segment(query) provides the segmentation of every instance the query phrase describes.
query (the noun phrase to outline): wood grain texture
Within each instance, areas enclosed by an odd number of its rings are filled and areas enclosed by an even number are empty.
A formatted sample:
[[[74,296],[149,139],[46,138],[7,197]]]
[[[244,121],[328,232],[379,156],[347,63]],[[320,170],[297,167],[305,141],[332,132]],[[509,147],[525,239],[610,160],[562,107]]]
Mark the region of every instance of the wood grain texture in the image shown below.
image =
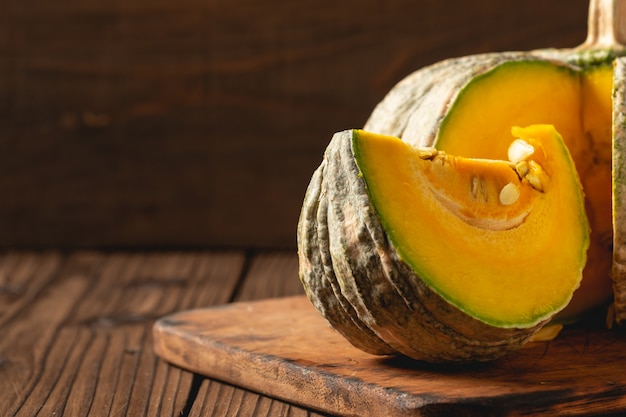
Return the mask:
[[[570,0],[565,8],[561,0],[503,2],[496,0],[363,0],[359,1],[211,0],[97,2],[93,0],[67,0],[52,3],[39,0],[4,0],[0,20],[0,196],[0,247],[203,247],[212,246],[295,247],[295,227],[306,185],[334,131],[362,126],[374,106],[397,81],[418,68],[449,57],[489,51],[574,46],[585,39],[587,0]]]
[[[177,416],[230,416],[259,417],[278,416],[305,417],[319,414],[174,367],[157,357],[153,350],[152,326],[158,318],[178,311],[226,303],[240,296],[251,299],[280,295],[292,294],[299,290],[293,286],[295,253],[277,253],[247,254],[242,251],[212,252],[138,252],[134,253],[85,251],[65,253],[54,251],[40,253],[13,251],[0,253],[0,394],[0,416],[8,416]],[[270,276],[276,289],[264,292]]]
[[[461,415],[491,416],[518,415],[600,415],[626,413],[626,376],[623,371],[626,360],[626,338],[623,333],[583,328],[566,330],[553,342],[535,342],[495,362],[463,366],[436,366],[397,357],[374,356],[358,350],[330,328],[303,295],[283,298],[231,304],[226,306],[182,312],[160,319],[155,326],[155,349],[160,356],[182,367],[272,396],[324,411],[346,416],[438,416]]]

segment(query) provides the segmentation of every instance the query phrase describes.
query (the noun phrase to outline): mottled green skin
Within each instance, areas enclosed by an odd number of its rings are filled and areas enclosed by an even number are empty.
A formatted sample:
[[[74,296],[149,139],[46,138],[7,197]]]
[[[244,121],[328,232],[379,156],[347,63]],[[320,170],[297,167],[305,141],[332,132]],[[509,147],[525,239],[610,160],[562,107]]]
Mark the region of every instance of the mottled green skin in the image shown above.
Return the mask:
[[[626,58],[618,58],[615,62],[613,111],[614,115],[613,138],[613,247],[613,259],[612,274],[614,293],[615,318],[618,323],[626,321]]]
[[[432,362],[463,362],[492,360],[522,346],[545,322],[539,323],[536,327],[522,329],[494,327],[477,320],[457,309],[429,288],[400,257],[387,235],[370,200],[365,181],[360,172],[354,150],[353,131],[344,131],[335,135],[326,150],[322,164],[314,174],[306,196],[298,229],[298,238],[300,262],[300,277],[309,298],[331,325],[356,346],[371,353],[383,354],[397,352],[416,359]]]
[[[354,308],[343,296],[335,275],[328,245],[328,201],[327,180],[324,181],[327,162],[325,158],[323,162],[314,173],[307,190],[300,217],[297,236],[300,274],[301,280],[308,298],[333,327],[357,347],[372,354],[388,354],[394,351],[371,331],[359,318]]]

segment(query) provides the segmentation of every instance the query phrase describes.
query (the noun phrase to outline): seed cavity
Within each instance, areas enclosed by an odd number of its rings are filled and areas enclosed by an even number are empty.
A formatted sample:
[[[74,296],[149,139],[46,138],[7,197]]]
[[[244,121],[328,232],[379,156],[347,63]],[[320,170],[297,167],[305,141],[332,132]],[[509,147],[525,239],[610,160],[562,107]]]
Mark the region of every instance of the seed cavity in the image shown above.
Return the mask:
[[[520,195],[520,191],[517,185],[513,183],[509,182],[502,188],[499,194],[499,200],[501,204],[505,205],[509,205],[513,204],[518,200]]]
[[[544,192],[549,179],[542,166],[533,159],[529,159],[535,154],[535,147],[523,139],[518,138],[512,142],[508,149],[508,157],[520,179],[528,182],[536,191]]]
[[[519,138],[514,140],[511,144],[508,149],[508,157],[510,161],[516,164],[522,161],[526,160],[532,156],[535,151],[535,147],[530,144],[524,140]]]

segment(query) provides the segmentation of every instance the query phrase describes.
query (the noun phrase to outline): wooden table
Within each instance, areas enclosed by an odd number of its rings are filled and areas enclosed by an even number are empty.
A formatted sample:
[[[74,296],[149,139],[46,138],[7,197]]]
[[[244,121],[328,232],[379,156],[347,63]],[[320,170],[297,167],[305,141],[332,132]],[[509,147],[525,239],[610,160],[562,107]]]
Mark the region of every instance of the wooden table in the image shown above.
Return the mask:
[[[302,294],[295,251],[225,251],[111,252],[82,250],[36,252],[0,251],[0,417],[61,416],[241,416],[286,417],[323,416],[318,411],[279,400],[183,369],[164,360],[154,352],[154,323],[189,310],[208,311],[204,308],[236,302],[276,298]],[[459,379],[454,372],[436,373],[426,368],[419,371],[410,365],[401,374],[429,382],[427,391],[450,382],[451,399],[456,415],[482,415],[482,408],[472,408],[472,404],[486,406],[490,415],[501,415],[497,409],[516,409],[509,403],[494,407],[485,392],[468,403],[458,397],[463,381],[470,380],[495,389],[504,383],[503,396],[497,401],[536,401],[535,406],[522,409],[547,409],[554,415],[562,409],[580,416],[591,410],[602,415],[624,409],[625,384],[622,370],[624,337],[616,332],[580,340],[575,330],[550,347],[551,352],[565,352],[547,358],[547,348],[538,345],[492,368],[478,368]],[[516,375],[517,370],[535,366],[543,359],[539,374]],[[322,377],[333,370],[333,362],[321,362],[316,372]],[[586,385],[573,390],[568,381],[580,378]],[[418,407],[413,415],[430,415],[436,410]],[[612,359],[601,360],[593,354],[598,348]],[[367,369],[381,365],[367,359],[361,361]],[[538,391],[531,396],[513,391],[522,389]],[[383,397],[393,391],[393,384],[379,392]],[[566,397],[569,405],[565,408],[557,399]],[[360,379],[352,376],[344,381],[348,385]],[[444,407],[433,415],[449,415]],[[519,379],[527,379],[521,388],[516,384]],[[598,376],[594,368],[603,369]]]
[[[229,251],[136,253],[82,251],[65,253],[51,252],[7,252],[0,254],[0,410],[0,416],[266,416],[321,416],[314,412],[179,369],[156,356],[153,349],[152,326],[158,318],[175,312],[232,302],[298,294],[303,293],[297,275],[297,258],[295,252],[261,252]]]

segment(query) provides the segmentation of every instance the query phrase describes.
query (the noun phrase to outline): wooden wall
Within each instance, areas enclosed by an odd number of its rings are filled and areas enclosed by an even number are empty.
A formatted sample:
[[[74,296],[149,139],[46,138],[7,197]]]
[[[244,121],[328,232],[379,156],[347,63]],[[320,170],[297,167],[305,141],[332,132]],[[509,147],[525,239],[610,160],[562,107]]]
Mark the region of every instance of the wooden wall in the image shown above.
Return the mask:
[[[129,248],[192,247],[295,247],[295,229],[305,188],[333,132],[362,125],[373,107],[395,83],[415,69],[449,57],[489,51],[578,45],[585,39],[587,0],[158,0],[4,0],[0,18],[0,247],[118,247]]]

